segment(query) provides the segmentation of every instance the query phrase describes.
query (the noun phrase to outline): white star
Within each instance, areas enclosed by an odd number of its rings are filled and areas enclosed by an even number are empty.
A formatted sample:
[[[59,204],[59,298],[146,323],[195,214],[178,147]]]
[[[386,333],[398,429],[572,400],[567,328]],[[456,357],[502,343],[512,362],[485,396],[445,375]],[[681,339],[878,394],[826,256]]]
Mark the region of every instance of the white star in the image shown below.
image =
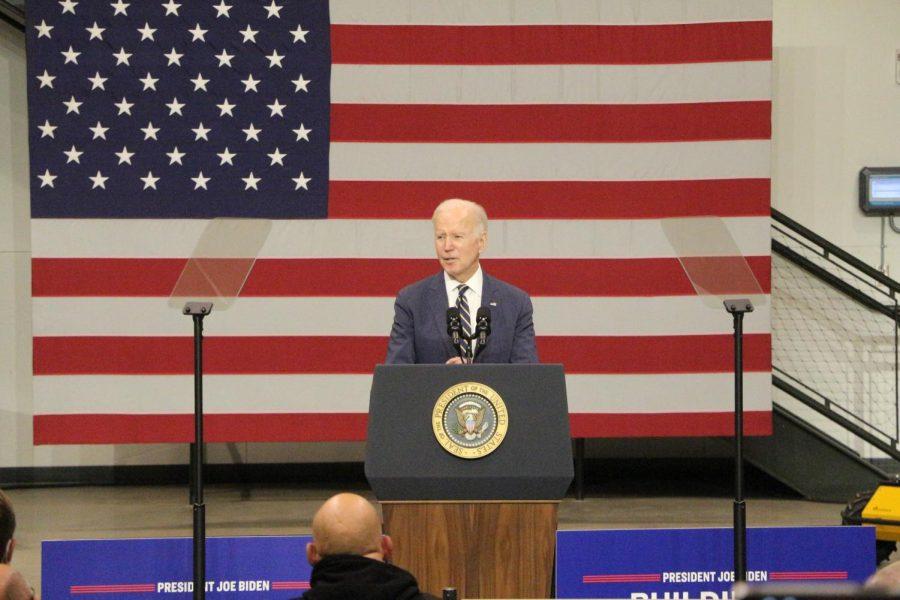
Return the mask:
[[[220,109],[220,116],[224,116],[226,115],[233,117],[233,110],[236,106],[235,104],[231,104],[226,97],[223,102],[223,103],[215,105]]]
[[[161,129],[153,126],[152,122],[148,122],[147,127],[140,129],[145,135],[144,140],[153,139],[158,141],[157,134]]]
[[[109,78],[101,77],[98,70],[93,77],[86,78],[93,84],[91,90],[100,89],[105,91],[105,86],[104,84]]]
[[[201,121],[197,128],[193,128],[192,130],[195,134],[195,141],[202,139],[209,142],[207,135],[211,130],[211,128],[206,128]]]
[[[284,167],[283,158],[288,155],[280,152],[279,148],[276,147],[275,152],[267,154],[271,160],[270,166],[275,166],[273,165],[277,164]]]
[[[55,27],[47,24],[43,18],[41,24],[35,26],[38,32],[37,38],[46,37],[47,39],[51,39],[50,31]]]
[[[116,65],[126,64],[126,66],[130,66],[129,60],[133,53],[127,53],[122,46],[119,52],[112,55],[117,59]]]
[[[136,153],[128,151],[126,146],[123,146],[122,152],[118,152],[114,153],[120,158],[118,164],[120,165],[124,163],[131,165],[131,158]]]
[[[53,89],[53,81],[56,77],[49,74],[46,69],[45,69],[43,74],[35,77],[40,81],[40,88],[48,87]]]
[[[205,190],[208,189],[206,183],[212,179],[209,177],[204,177],[204,176],[201,170],[196,177],[191,178],[195,183],[194,190],[201,188]]]
[[[152,77],[149,71],[144,78],[139,79],[144,85],[143,91],[151,90],[156,91],[155,85],[160,79]]]
[[[104,127],[99,120],[94,127],[90,127],[89,130],[93,132],[93,136],[92,139],[97,139],[99,138],[106,139],[106,133],[109,129],[109,127]]]
[[[282,10],[282,6],[276,5],[275,0],[272,0],[271,4],[267,7],[263,7],[268,12],[267,19],[273,17],[280,18],[280,10]]]
[[[51,125],[48,120],[45,119],[45,123],[38,126],[42,133],[41,138],[48,137],[55,139],[54,131],[58,126]]]
[[[58,2],[62,7],[62,14],[69,12],[74,15],[75,13],[75,6],[77,6],[78,2],[74,2],[71,0],[62,0]]]
[[[247,136],[245,141],[249,141],[252,139],[258,142],[259,140],[258,136],[262,130],[256,128],[251,122],[249,128],[242,130]]]
[[[271,111],[270,117],[274,118],[277,115],[283,118],[283,111],[286,105],[280,104],[279,100],[276,98],[273,104],[267,105],[267,106]]]
[[[179,16],[178,11],[182,4],[175,3],[174,0],[169,0],[169,2],[161,5],[167,10],[165,16],[172,15]]]
[[[105,30],[105,28],[100,28],[95,20],[92,27],[85,28],[90,35],[89,41],[92,40],[97,39],[102,41],[102,34]]]
[[[105,183],[108,177],[103,176],[101,172],[98,170],[97,174],[94,176],[88,178],[93,182],[92,189],[100,188],[105,189]]]
[[[298,135],[296,141],[300,141],[301,139],[306,141],[310,141],[308,135],[312,130],[306,128],[302,122],[298,129],[291,130]]]
[[[297,30],[289,32],[294,36],[294,43],[297,43],[299,41],[306,43],[306,35],[310,32],[307,30],[303,30],[301,26],[298,23]]]
[[[301,188],[308,190],[307,184],[311,181],[311,178],[305,177],[302,170],[297,178],[291,178],[296,183],[295,190],[299,190]]]
[[[115,11],[113,16],[120,14],[127,16],[127,9],[129,4],[123,2],[123,0],[117,0],[117,2],[111,4],[111,6]]]
[[[143,189],[145,190],[149,188],[156,190],[156,182],[161,178],[153,176],[152,171],[148,171],[147,176],[139,178],[145,183]]]
[[[72,162],[80,164],[80,155],[83,154],[83,151],[78,151],[74,144],[73,144],[70,150],[63,152],[67,157],[66,165]]]
[[[46,169],[44,173],[37,176],[41,181],[40,188],[47,187],[53,188],[54,186],[53,181],[58,177],[50,173],[49,169]]]
[[[185,105],[184,103],[180,103],[177,99],[177,97],[173,97],[172,103],[166,103],[165,106],[169,107],[170,113],[169,117],[177,114],[180,116],[183,116],[182,109]]]
[[[261,178],[256,178],[251,170],[248,177],[241,178],[245,183],[245,190],[253,189],[258,190],[257,184],[261,181]]]
[[[220,166],[227,164],[234,166],[232,160],[236,153],[231,153],[226,146],[225,151],[216,155],[220,157]]]
[[[183,165],[182,161],[181,159],[187,154],[183,152],[180,152],[177,147],[174,147],[172,152],[166,153],[170,160],[170,165],[176,164]]]
[[[249,74],[247,78],[241,81],[245,86],[245,93],[249,92],[252,89],[253,92],[258,92],[257,85],[261,82],[258,80],[254,80],[252,74]]]
[[[119,109],[118,115],[126,114],[131,115],[131,109],[134,105],[134,103],[129,103],[125,97],[118,103],[113,104]]]
[[[171,65],[175,64],[180,67],[180,60],[184,55],[176,52],[176,49],[173,47],[169,54],[163,54],[168,60],[168,66],[173,66]]]
[[[82,53],[74,51],[73,47],[70,45],[67,51],[60,52],[65,58],[64,64],[73,63],[77,65],[77,57]]]
[[[295,93],[301,91],[308,92],[308,84],[312,81],[304,79],[303,75],[301,73],[296,80],[291,81],[295,86]]]
[[[194,85],[194,91],[207,91],[206,85],[209,81],[209,79],[204,78],[200,72],[195,78],[190,80]]]
[[[249,41],[256,43],[255,37],[258,33],[258,31],[251,28],[248,23],[246,30],[238,32],[244,37],[243,42],[245,43]]]
[[[198,21],[193,30],[188,30],[188,32],[192,34],[192,41],[196,42],[197,40],[205,42],[205,35],[209,30],[201,29]]]
[[[229,12],[233,5],[226,5],[224,1],[225,0],[221,0],[220,4],[213,7],[217,12],[216,18],[223,16],[230,18]]]
[[[214,55],[219,61],[219,68],[226,65],[231,67],[231,59],[234,58],[234,55],[228,54],[226,50],[223,49],[220,55]]]
[[[74,96],[70,96],[70,100],[62,102],[67,107],[66,114],[69,114],[73,112],[80,115],[79,106],[83,103],[75,100]]]
[[[136,30],[141,34],[141,41],[148,40],[155,42],[154,35],[157,29],[150,27],[148,22],[145,21],[144,27]]]
[[[269,67],[273,68],[277,66],[282,69],[282,61],[285,55],[279,55],[275,49],[270,56],[266,56],[270,63]]]

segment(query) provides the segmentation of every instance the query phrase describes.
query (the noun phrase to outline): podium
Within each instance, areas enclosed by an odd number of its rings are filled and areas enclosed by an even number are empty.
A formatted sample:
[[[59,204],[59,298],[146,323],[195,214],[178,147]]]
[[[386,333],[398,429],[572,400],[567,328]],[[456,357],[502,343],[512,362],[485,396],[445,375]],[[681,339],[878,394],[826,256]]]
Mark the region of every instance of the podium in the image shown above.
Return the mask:
[[[565,495],[573,476],[573,469],[564,376],[562,365],[478,364],[470,365],[377,365],[370,400],[365,468],[367,479],[383,507],[385,532],[395,540],[394,563],[415,574],[423,590],[440,597],[443,587],[457,587],[460,598],[551,598],[558,502]]]

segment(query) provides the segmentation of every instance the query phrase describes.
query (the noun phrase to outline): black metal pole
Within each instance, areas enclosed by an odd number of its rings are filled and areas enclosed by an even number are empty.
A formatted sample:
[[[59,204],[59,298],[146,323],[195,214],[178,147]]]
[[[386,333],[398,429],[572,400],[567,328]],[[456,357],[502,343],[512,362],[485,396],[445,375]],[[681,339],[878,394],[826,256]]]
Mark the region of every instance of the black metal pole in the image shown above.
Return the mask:
[[[203,492],[203,419],[202,362],[202,348],[203,314],[193,314],[194,332],[194,369],[195,431],[194,442],[192,446],[192,480],[193,488],[191,496],[193,503],[193,599],[198,600],[203,600],[205,596],[205,508]]]
[[[743,312],[734,312],[735,391],[735,432],[734,437],[735,459],[735,476],[734,525],[734,562],[735,582],[746,581],[746,504],[744,500],[743,441],[743,365],[742,357]]]

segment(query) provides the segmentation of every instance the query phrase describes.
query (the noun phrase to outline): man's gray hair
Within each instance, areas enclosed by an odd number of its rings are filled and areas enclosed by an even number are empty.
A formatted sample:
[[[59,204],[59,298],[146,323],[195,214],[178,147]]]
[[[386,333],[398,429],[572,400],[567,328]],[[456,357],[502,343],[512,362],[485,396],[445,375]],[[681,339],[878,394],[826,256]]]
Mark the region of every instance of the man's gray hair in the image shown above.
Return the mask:
[[[455,198],[443,200],[435,209],[431,220],[434,221],[438,213],[446,209],[454,207],[464,207],[471,211],[476,217],[480,229],[479,234],[487,232],[488,228],[488,218],[485,209],[479,204],[475,202],[463,199]]]

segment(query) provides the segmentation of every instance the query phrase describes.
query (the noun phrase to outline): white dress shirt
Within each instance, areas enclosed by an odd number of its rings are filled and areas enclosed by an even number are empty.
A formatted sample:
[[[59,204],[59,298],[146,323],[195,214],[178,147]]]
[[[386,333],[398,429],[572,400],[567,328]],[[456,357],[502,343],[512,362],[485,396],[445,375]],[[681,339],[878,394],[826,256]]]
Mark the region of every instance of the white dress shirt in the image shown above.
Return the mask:
[[[483,273],[479,263],[479,265],[475,273],[470,277],[468,281],[462,283],[454,279],[444,272],[444,280],[447,293],[448,304],[448,308],[456,306],[456,302],[459,295],[459,288],[462,284],[468,286],[465,296],[469,309],[471,333],[474,333],[475,325],[475,318],[482,303],[483,279]],[[477,339],[470,341],[473,355],[477,347]]]

